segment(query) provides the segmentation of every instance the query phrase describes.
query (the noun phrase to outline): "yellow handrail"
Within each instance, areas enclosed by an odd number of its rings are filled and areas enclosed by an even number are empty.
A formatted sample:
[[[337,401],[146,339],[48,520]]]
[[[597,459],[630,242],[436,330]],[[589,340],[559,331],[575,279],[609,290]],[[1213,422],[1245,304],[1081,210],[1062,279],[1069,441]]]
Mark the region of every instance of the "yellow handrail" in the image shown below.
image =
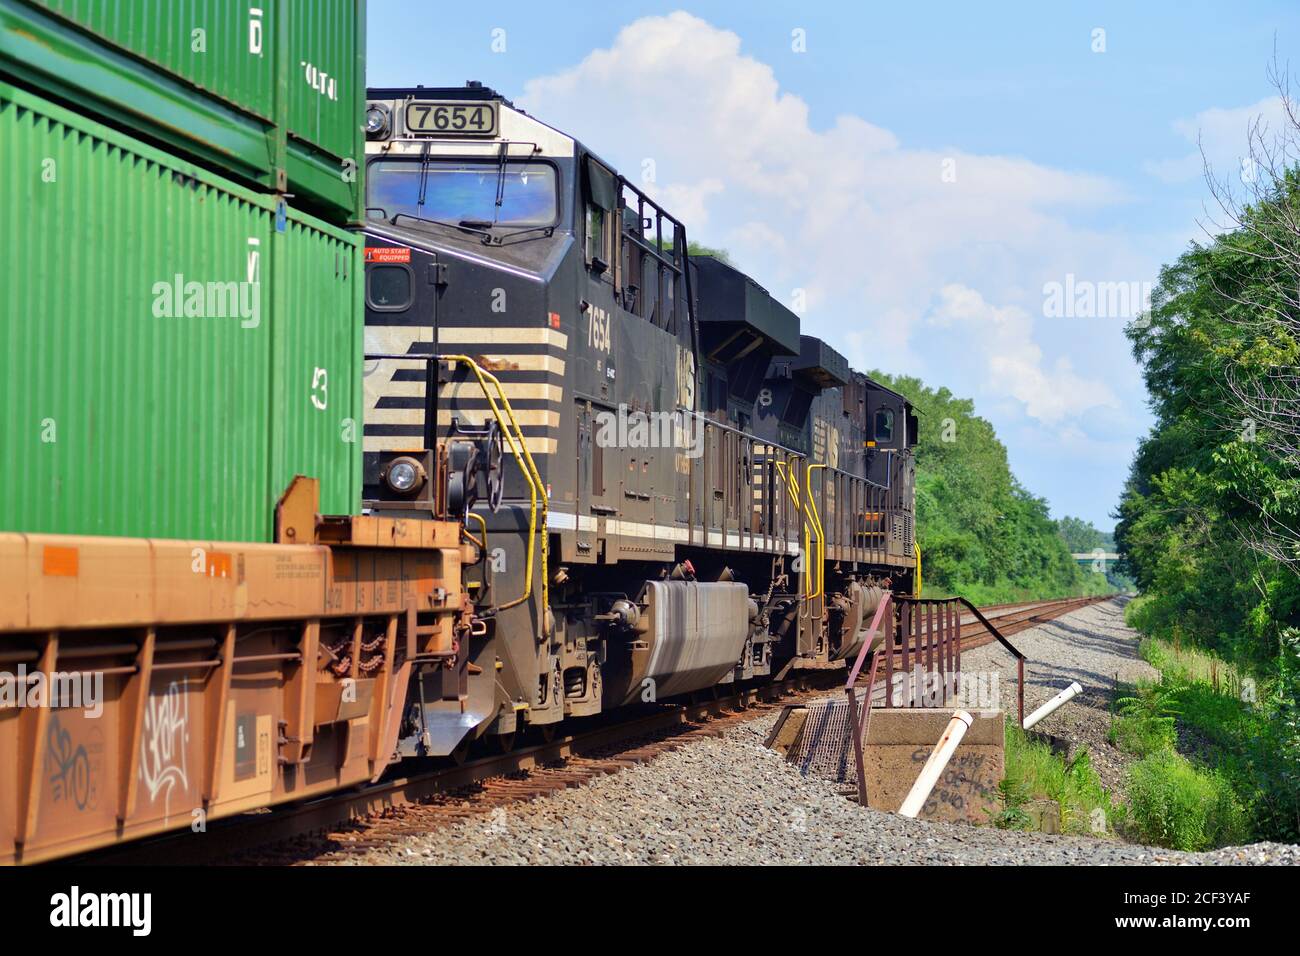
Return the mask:
[[[548,567],[548,498],[543,481],[532,457],[499,378],[484,369],[470,356],[458,354],[436,356],[437,360],[464,364],[474,373],[502,432],[510,442],[511,450],[530,487],[530,505],[529,532],[526,551],[525,591],[519,598],[498,606],[498,610],[509,609],[527,601],[532,593],[532,582],[534,549],[538,523],[538,499],[541,498],[541,525],[543,529],[541,547],[541,579],[542,609],[538,619],[544,634],[546,613],[549,606]],[[488,381],[494,385],[506,413],[504,418],[488,386]]]
[[[787,470],[787,463],[777,459],[774,463],[794,505],[796,514],[801,517],[802,545],[802,555],[806,566],[810,559],[810,539],[809,524],[803,513],[803,495],[797,480],[797,473],[792,469]],[[811,570],[806,568],[804,578],[805,582],[803,600],[812,599]]]
[[[813,529],[817,537],[818,552],[816,577],[817,581],[815,592],[810,595],[810,600],[820,597],[824,591],[825,538],[814,496],[813,497],[812,471],[828,467],[823,463],[809,464],[806,469],[804,489],[806,494],[813,525]]]
[[[916,561],[916,568],[914,594],[915,599],[920,599],[922,595],[922,567],[921,550],[918,542],[914,539],[913,544]]]

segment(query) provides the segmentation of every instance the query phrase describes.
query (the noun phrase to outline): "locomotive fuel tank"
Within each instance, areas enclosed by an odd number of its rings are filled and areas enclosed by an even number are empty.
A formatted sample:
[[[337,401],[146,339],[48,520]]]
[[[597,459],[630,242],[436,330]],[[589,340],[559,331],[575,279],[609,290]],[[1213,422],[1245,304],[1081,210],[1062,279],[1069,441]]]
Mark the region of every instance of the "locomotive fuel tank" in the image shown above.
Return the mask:
[[[611,648],[611,659],[615,661],[615,672],[606,682],[607,706],[620,706],[640,701],[660,700],[713,686],[735,668],[749,633],[751,618],[755,612],[746,585],[736,582],[705,582],[668,580],[647,582],[637,602],[639,613],[633,626],[625,630],[626,641],[621,649]]]

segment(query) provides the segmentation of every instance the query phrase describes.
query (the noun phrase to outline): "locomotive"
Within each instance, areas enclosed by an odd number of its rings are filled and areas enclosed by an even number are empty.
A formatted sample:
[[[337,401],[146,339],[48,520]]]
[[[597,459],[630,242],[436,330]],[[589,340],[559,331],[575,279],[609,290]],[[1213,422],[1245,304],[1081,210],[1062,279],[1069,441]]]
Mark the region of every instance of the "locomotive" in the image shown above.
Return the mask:
[[[463,88],[370,88],[366,108],[364,512],[382,516],[433,516],[461,523],[479,558],[465,573],[477,625],[458,645],[456,660],[422,664],[405,704],[397,746],[401,756],[462,755],[472,741],[489,737],[505,748],[528,729],[547,737],[562,720],[838,662],[857,654],[868,635],[863,626],[886,593],[919,590],[919,555],[914,528],[916,416],[908,400],[858,371],[823,340],[801,333],[798,316],[723,258],[691,252],[683,224],[585,144],[533,117],[492,90],[472,81]]]

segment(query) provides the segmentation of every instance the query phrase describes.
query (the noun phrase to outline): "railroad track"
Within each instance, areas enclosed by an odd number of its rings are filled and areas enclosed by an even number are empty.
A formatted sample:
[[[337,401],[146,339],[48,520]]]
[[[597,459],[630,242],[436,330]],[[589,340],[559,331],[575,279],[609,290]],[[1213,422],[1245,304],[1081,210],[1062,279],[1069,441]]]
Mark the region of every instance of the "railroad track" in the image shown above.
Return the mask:
[[[530,744],[507,753],[480,756],[453,767],[444,763],[365,787],[306,802],[212,822],[206,832],[169,834],[69,859],[70,863],[104,864],[231,863],[244,864],[331,863],[374,847],[390,846],[407,835],[425,833],[471,818],[481,818],[509,805],[587,783],[600,776],[644,763],[702,737],[723,735],[731,726],[755,719],[787,703],[816,697],[843,683],[843,669],[796,671],[779,682],[722,693],[711,699],[659,706],[655,711],[617,719],[597,718],[563,736]],[[1105,598],[1073,598],[1064,600],[987,606],[980,610],[1006,637]],[[995,639],[969,614],[961,622],[962,650],[985,645]]]

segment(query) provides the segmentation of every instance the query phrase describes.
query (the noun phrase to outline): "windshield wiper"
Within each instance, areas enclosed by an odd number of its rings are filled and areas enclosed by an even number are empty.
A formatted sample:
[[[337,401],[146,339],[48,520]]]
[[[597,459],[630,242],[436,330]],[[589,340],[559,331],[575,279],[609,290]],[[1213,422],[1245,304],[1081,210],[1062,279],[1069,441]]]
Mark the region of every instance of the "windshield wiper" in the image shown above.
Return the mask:
[[[502,207],[503,203],[508,153],[509,141],[503,141],[499,147],[498,164],[498,174],[496,188],[495,204],[498,210]]]
[[[493,235],[485,229],[478,228],[469,221],[459,222],[452,222],[420,216],[415,214],[397,213],[388,220],[392,225],[396,225],[399,219],[411,219],[418,222],[436,225],[468,232],[481,236],[485,244],[490,244]]]
[[[505,239],[515,238],[531,233],[540,233],[549,238],[554,232],[554,225],[544,225],[526,226],[511,228],[498,223],[475,219],[466,219],[459,222],[460,227],[479,229],[489,229],[498,230],[491,235],[491,244],[502,245]],[[486,245],[489,241],[484,239]]]
[[[507,231],[496,237],[498,245],[505,239],[518,237],[533,232],[541,232],[545,238],[551,237],[554,233],[555,225],[537,225],[535,226],[523,226]]]

